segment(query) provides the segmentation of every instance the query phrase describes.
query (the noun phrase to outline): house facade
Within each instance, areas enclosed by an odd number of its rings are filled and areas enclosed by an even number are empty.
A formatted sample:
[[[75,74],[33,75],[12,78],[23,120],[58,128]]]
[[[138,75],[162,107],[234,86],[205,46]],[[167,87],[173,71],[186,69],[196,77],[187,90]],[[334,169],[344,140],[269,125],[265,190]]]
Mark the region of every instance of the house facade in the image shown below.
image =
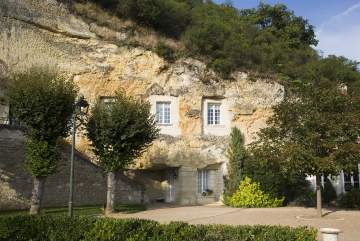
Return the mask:
[[[140,183],[144,186],[144,201],[150,203],[159,202],[174,203],[184,205],[206,204],[220,201],[223,190],[223,180],[227,172],[227,166],[228,160],[226,155],[231,127],[238,127],[244,135],[245,144],[249,144],[256,139],[257,133],[261,128],[266,127],[266,121],[272,114],[272,106],[282,101],[284,94],[284,87],[274,81],[266,80],[251,81],[245,73],[237,73],[232,80],[225,81],[217,78],[215,74],[208,71],[202,62],[187,59],[170,66],[171,75],[165,81],[161,75],[155,78],[144,86],[139,85],[143,91],[134,91],[134,87],[123,88],[128,94],[149,101],[151,105],[151,112],[155,117],[156,123],[160,131],[160,136],[127,173],[127,176]],[[94,98],[109,99],[111,95],[106,96],[101,93],[96,93]],[[81,140],[78,147],[86,152],[86,147],[81,147]],[[85,97],[93,94],[84,92]],[[210,79],[204,81],[205,77]]]

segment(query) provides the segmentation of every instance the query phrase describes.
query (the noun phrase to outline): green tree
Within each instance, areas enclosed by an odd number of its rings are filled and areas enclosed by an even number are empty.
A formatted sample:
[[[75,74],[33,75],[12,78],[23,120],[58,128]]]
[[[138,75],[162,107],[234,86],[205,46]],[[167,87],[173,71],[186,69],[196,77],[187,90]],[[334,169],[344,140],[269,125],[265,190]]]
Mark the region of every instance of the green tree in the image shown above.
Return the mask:
[[[152,27],[161,32],[167,35],[175,38],[179,37],[186,28],[190,22],[191,18],[190,11],[191,7],[191,3],[187,1],[169,0],[122,0],[118,1],[116,9],[116,14],[121,17],[129,18],[137,22],[138,24]]]
[[[275,75],[280,74],[281,77],[293,79],[302,74],[308,62],[315,62],[320,59],[318,53],[311,47],[318,43],[314,31],[314,27],[305,19],[296,15],[283,4],[270,5],[261,3],[257,8],[240,10],[232,6],[231,1],[227,1],[223,4],[216,4],[212,1],[191,0],[91,0],[101,5],[121,18],[129,18],[141,25],[149,26],[162,33],[175,38],[181,38],[188,51],[188,55],[193,55],[205,61],[208,66],[225,78],[231,77],[231,73],[236,70]]]
[[[249,177],[256,182],[260,183],[262,190],[275,197],[285,197],[284,203],[286,204],[304,196],[304,193],[307,193],[310,188],[310,183],[306,180],[306,176],[301,173],[297,173],[297,170],[291,170],[284,168],[277,158],[276,150],[273,149],[269,146],[251,147],[247,150],[248,154],[243,169],[243,175]]]
[[[208,3],[195,6],[191,11],[192,21],[182,36],[182,39],[186,47],[195,55],[205,56],[209,66],[225,77],[229,77],[231,73],[236,70],[240,70],[288,75],[294,72],[293,68],[299,69],[308,61],[312,59],[316,59],[317,55],[311,46],[317,44],[313,28],[305,19],[297,16],[284,5],[279,4],[272,6],[265,4],[260,4],[257,8],[244,10],[240,11],[230,5],[219,5],[212,3]]]
[[[123,91],[118,91],[112,103],[105,103],[98,101],[93,108],[87,126],[88,135],[94,152],[98,158],[98,163],[104,170],[107,175],[107,191],[106,214],[113,213],[115,187],[116,183],[115,176],[116,171],[123,170],[133,163],[135,158],[140,156],[158,135],[158,130],[155,124],[154,119],[150,112],[150,107],[149,103],[141,101],[125,95]]]
[[[320,81],[313,83],[303,83],[294,88],[296,94],[288,96],[285,101],[274,108],[274,115],[269,121],[270,127],[263,129],[260,135],[260,141],[256,143],[257,147],[261,149],[270,157],[277,160],[285,173],[295,171],[300,174],[312,175],[316,176],[317,196],[317,204],[318,216],[321,216],[321,175],[337,174],[341,170],[351,170],[357,163],[360,157],[360,147],[358,143],[360,134],[360,99],[358,93],[348,94],[342,93],[339,89],[339,83],[326,81]]]
[[[26,127],[26,158],[25,165],[27,170],[33,178],[33,186],[30,211],[30,214],[39,214],[42,200],[44,185],[47,177],[55,172],[58,159],[57,143],[59,138],[66,137],[70,128],[70,122],[76,95],[76,90],[74,84],[57,74],[47,69],[33,68],[25,72],[12,74],[8,92],[12,114],[19,121]]]
[[[244,146],[242,134],[238,128],[234,127],[231,132],[230,139],[231,137],[230,143],[227,154],[229,160],[228,171],[228,175],[225,180],[224,191],[224,200],[226,204],[227,199],[237,191],[239,186],[242,179],[243,169],[244,163],[246,156],[246,151]]]

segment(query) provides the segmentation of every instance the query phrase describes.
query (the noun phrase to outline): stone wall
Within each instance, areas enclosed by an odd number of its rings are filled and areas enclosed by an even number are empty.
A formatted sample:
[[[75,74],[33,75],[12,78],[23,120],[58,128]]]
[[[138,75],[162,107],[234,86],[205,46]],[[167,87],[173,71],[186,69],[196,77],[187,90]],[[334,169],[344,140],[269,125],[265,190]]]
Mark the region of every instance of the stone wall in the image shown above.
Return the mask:
[[[31,194],[32,182],[31,178],[24,169],[23,160],[24,162],[24,137],[20,130],[4,126],[0,126],[0,210],[13,209],[23,209],[28,207]],[[74,206],[95,205],[104,205],[106,196],[106,180],[101,169],[87,160],[81,157],[78,153],[75,160],[75,183]],[[44,206],[55,207],[66,206],[68,201],[69,186],[68,184],[70,171],[68,158],[70,155],[69,148],[64,148],[63,157],[59,164],[57,173],[47,178],[44,193]],[[118,172],[117,177],[116,203],[141,203],[145,200],[143,189],[141,185],[134,182]]]

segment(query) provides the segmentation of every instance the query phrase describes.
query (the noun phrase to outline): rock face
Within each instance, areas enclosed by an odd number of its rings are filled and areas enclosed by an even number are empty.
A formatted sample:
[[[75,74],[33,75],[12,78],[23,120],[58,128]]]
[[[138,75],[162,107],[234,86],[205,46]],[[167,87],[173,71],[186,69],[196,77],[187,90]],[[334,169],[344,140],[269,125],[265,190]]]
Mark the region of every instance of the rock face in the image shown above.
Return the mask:
[[[117,89],[122,88],[130,95],[154,100],[153,105],[160,99],[175,99],[178,106],[171,118],[177,123],[170,127],[161,126],[163,134],[153,145],[136,163],[134,172],[129,175],[140,180],[144,179],[144,186],[149,190],[156,190],[164,195],[153,195],[155,199],[163,199],[186,204],[204,203],[219,200],[222,190],[222,176],[226,170],[226,150],[230,128],[236,126],[242,131],[247,145],[255,140],[259,130],[266,126],[266,121],[272,113],[272,106],[282,101],[285,88],[276,82],[263,80],[250,81],[246,73],[235,73],[232,80],[223,80],[206,67],[204,63],[194,59],[180,59],[171,65],[153,52],[140,47],[133,47],[102,39],[101,32],[107,31],[106,27],[95,28],[95,23],[88,23],[73,14],[63,5],[54,0],[37,1],[33,0],[3,0],[0,4],[0,63],[4,63],[12,71],[19,71],[34,66],[48,66],[68,75],[79,87],[80,92],[92,105],[101,97],[113,96]],[[221,125],[215,128],[207,125],[207,105],[213,102],[221,107]],[[206,182],[207,187],[213,191],[211,195],[203,196],[199,191],[198,170],[207,169],[212,176]],[[87,141],[80,135],[77,148],[91,157]],[[117,33],[125,40],[124,33]],[[143,174],[153,172],[151,175]]]

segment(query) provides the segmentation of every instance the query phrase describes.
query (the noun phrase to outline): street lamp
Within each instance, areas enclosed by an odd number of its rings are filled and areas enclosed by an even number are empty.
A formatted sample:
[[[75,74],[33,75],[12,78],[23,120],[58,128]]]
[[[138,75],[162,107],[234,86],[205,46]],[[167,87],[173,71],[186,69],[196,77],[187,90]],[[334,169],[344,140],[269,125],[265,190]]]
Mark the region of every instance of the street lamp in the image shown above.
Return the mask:
[[[82,123],[80,122],[78,127],[76,123],[77,117],[79,115],[86,115],[86,114],[88,110],[89,103],[85,100],[84,96],[80,96],[76,102],[74,112],[72,116],[72,145],[71,150],[70,167],[70,171],[69,190],[69,194],[68,213],[69,217],[73,217],[73,205],[74,175],[74,162],[75,146],[76,130]]]

